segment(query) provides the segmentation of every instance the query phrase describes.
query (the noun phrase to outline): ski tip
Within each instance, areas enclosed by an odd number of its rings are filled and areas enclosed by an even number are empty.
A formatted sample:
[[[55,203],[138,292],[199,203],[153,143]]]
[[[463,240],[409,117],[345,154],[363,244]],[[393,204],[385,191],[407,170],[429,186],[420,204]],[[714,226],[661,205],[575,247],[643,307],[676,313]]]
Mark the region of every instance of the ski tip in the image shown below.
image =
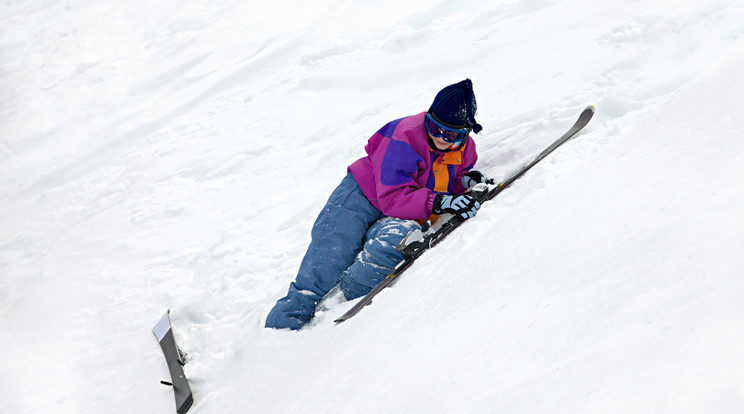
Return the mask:
[[[583,110],[586,111],[591,111],[593,114],[596,110],[596,109],[594,105],[590,105],[588,106]]]
[[[171,328],[170,319],[169,317],[170,313],[170,309],[168,309],[163,316],[159,322],[153,327],[152,331],[156,337],[159,343]]]
[[[349,315],[349,313],[348,312],[335,319],[334,322],[335,324],[339,324],[344,322],[354,315]]]

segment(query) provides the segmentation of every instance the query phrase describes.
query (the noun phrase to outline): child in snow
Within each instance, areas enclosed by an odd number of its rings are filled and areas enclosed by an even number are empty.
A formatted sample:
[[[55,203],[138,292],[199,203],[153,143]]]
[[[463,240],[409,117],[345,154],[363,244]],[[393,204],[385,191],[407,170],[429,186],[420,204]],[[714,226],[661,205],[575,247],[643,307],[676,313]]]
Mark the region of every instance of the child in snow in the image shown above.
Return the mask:
[[[395,249],[404,237],[434,215],[446,213],[459,214],[466,218],[474,216],[480,206],[475,198],[464,193],[472,186],[487,179],[484,174],[471,170],[477,159],[475,144],[469,133],[483,130],[475,120],[476,104],[471,81],[467,79],[440,90],[428,111],[390,122],[372,136],[365,148],[367,155],[349,166],[345,177],[331,195],[312,228],[312,239],[302,262],[295,281],[291,283],[287,295],[279,300],[267,316],[266,328],[299,329],[312,317],[319,301],[338,283],[347,300],[363,296],[379,283],[404,256]]]

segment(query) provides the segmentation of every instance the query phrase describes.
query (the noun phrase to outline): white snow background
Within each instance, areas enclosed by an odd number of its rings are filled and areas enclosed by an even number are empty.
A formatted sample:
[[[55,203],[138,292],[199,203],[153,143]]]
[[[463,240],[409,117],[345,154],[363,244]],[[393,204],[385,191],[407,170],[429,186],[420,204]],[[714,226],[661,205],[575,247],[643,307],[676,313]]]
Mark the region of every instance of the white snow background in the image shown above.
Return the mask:
[[[193,413],[742,413],[744,405],[744,3],[736,0],[672,1],[501,0],[491,1],[286,0],[279,2],[216,1],[10,0],[0,4],[0,391],[3,413],[173,413],[173,390],[158,383],[170,376],[151,329],[169,308],[178,344],[188,355],[185,370],[194,391]],[[332,321],[353,303],[332,303],[308,328],[295,332],[263,329],[264,317],[295,275],[317,213],[373,133],[390,120],[427,110],[438,89],[467,77],[473,80],[479,105],[479,169],[501,180],[566,131],[586,105],[595,104],[598,111],[586,130],[481,209],[478,215],[430,252],[355,318],[337,327]]]

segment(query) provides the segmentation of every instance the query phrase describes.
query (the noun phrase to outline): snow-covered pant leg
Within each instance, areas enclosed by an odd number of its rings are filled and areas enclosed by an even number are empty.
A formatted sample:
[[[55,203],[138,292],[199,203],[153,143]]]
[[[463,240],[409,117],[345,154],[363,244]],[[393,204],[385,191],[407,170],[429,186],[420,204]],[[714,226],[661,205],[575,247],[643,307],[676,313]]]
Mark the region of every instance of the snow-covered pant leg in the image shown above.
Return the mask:
[[[384,279],[390,272],[405,256],[395,248],[410,231],[421,228],[419,224],[412,220],[406,220],[389,217],[384,217],[372,225],[367,232],[363,249],[358,255],[355,261],[344,273],[339,283],[345,297],[349,300],[365,295]]]
[[[311,232],[311,242],[301,264],[295,281],[291,283],[287,295],[278,301],[267,317],[265,327],[283,329],[284,328],[299,329],[311,318],[318,303],[338,281],[343,272],[353,263],[362,246],[367,229],[383,215],[368,201],[350,172],[334,191],[316,220]]]

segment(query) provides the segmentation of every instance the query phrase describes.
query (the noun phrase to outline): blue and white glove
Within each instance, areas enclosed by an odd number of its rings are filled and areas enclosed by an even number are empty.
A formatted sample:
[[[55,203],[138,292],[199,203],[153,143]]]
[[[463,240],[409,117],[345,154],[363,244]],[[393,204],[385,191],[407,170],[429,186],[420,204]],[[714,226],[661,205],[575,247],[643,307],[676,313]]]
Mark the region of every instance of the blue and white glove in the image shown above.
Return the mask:
[[[452,195],[437,194],[434,201],[433,210],[433,214],[440,214],[447,213],[458,214],[467,219],[475,216],[481,204],[473,196],[467,195],[452,196]]]
[[[461,180],[462,183],[465,188],[468,189],[476,185],[477,184],[482,183],[493,184],[493,180],[489,179],[485,174],[480,172],[476,170],[472,170],[464,175]]]

